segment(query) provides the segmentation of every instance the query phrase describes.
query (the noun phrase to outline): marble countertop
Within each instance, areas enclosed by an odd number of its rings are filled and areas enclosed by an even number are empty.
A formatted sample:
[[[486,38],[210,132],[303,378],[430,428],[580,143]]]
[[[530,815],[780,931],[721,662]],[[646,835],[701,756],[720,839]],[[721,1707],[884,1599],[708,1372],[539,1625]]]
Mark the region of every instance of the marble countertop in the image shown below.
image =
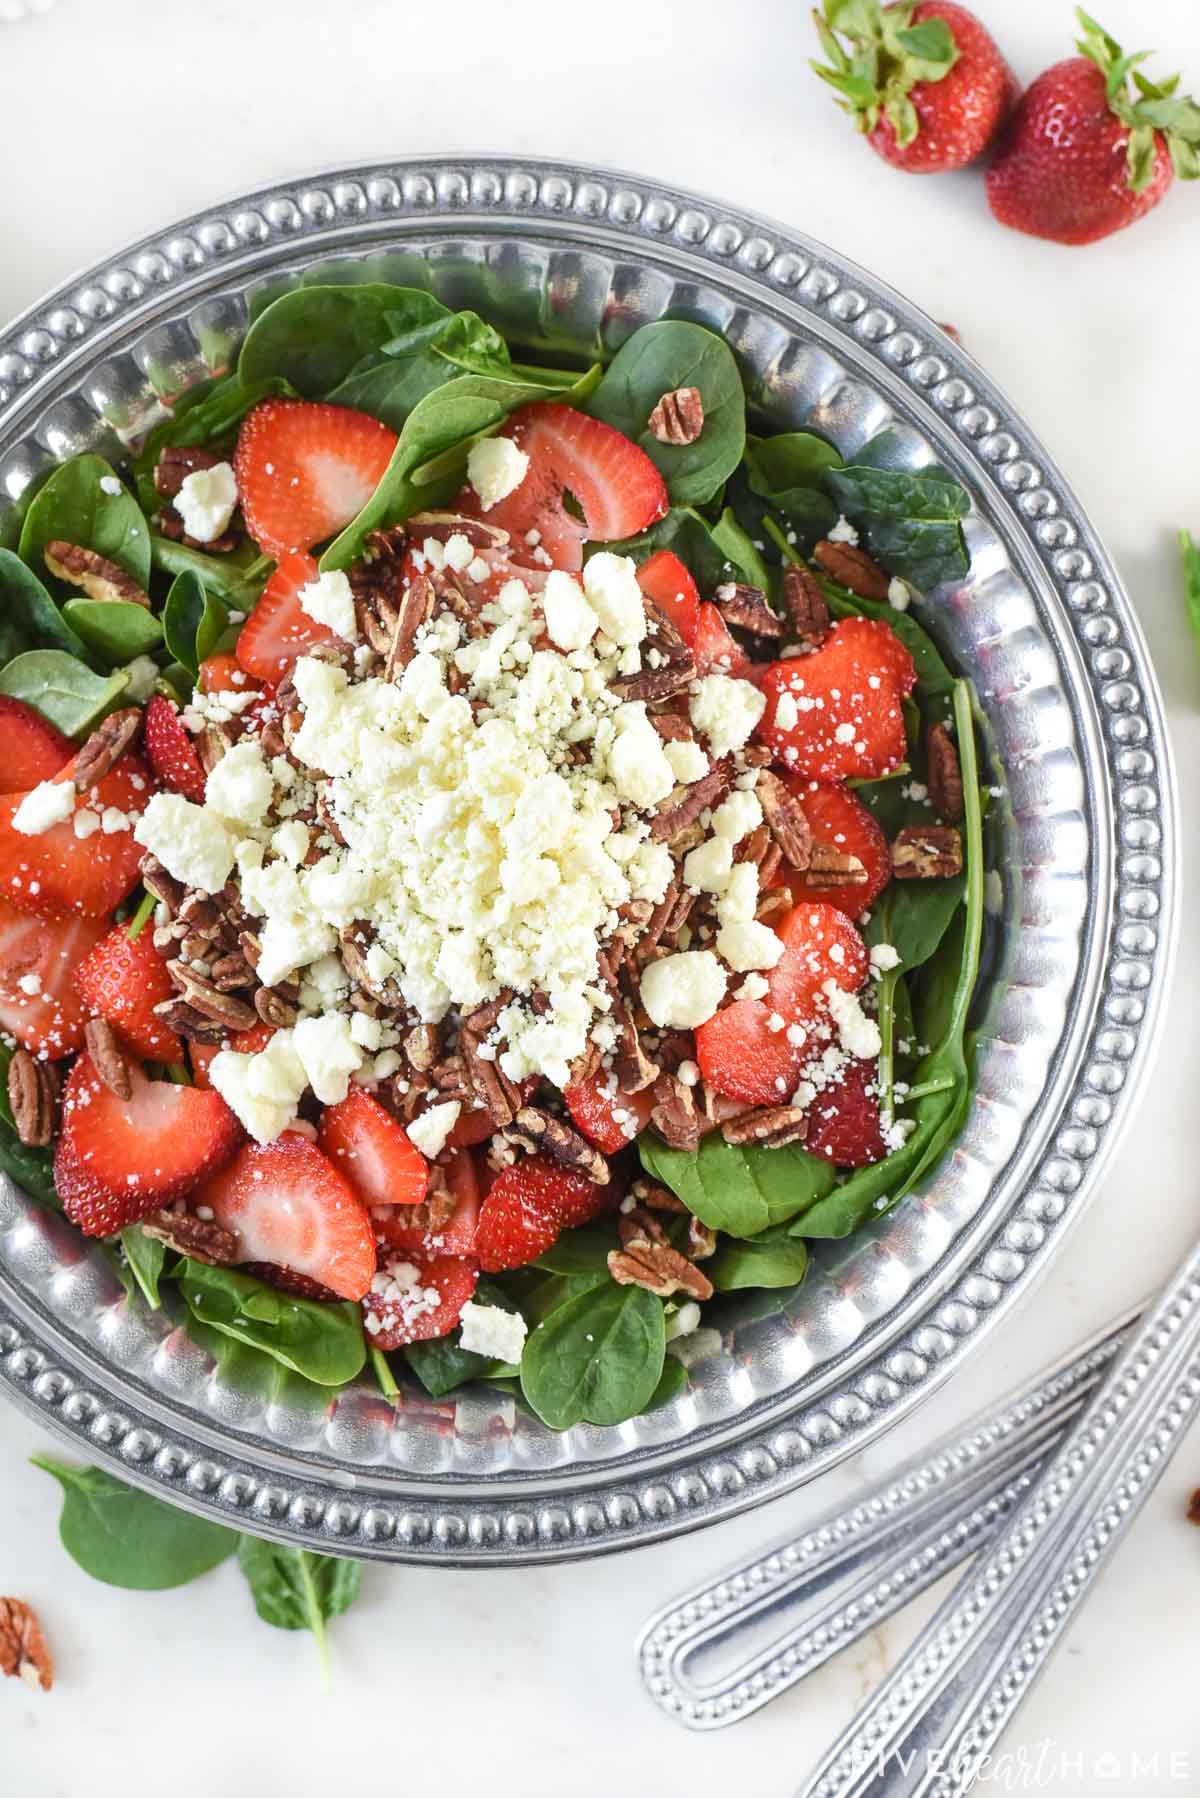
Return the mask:
[[[790,0],[611,0],[604,13],[465,0],[435,17],[381,0],[333,8],[313,0],[211,0],[202,11],[182,0],[61,0],[47,15],[0,27],[0,135],[7,178],[0,189],[0,317],[116,246],[238,189],[340,163],[421,152],[489,150],[579,158],[640,171],[773,214],[839,247],[957,329],[1059,459],[1107,540],[1139,611],[1162,682],[1181,774],[1184,825],[1200,823],[1200,663],[1186,627],[1175,548],[1179,525],[1200,533],[1195,414],[1200,194],[1177,191],[1132,233],[1072,251],[1005,232],[990,219],[978,173],[915,180],[884,167],[855,136],[805,66],[814,46],[805,11]],[[0,1765],[22,1798],[128,1793],[132,1767],[159,1767],[176,1798],[281,1786],[304,1797],[341,1786],[532,1798],[608,1790],[675,1798],[792,1792],[933,1607],[935,1592],[753,1719],[716,1736],[692,1737],[668,1723],[639,1692],[631,1645],[646,1612],[730,1559],[804,1525],[1067,1349],[1155,1286],[1196,1232],[1200,1113],[1195,1097],[1200,946],[1187,913],[1161,1056],[1131,1131],[1048,1280],[919,1414],[854,1461],[798,1494],[714,1529],[612,1560],[507,1573],[368,1569],[361,1605],[333,1627],[334,1692],[323,1698],[310,1640],[260,1625],[232,1565],[172,1594],[128,1594],[90,1583],[56,1544],[57,1491],[26,1459],[45,1440],[16,1412],[0,1410],[5,1526],[0,1537],[0,1588],[34,1602],[57,1654],[59,1685],[48,1699],[12,1684],[0,1692]],[[1182,1519],[1189,1491],[1200,1482],[1200,1437],[1192,1435],[1011,1730],[997,1788],[1084,1795],[1200,1790],[1195,1624],[1200,1538]],[[1150,40],[1200,87],[1200,14],[1193,0],[1104,0],[1104,24],[1131,47]],[[1071,8],[1039,0],[982,1],[1023,79],[1070,51]],[[1185,828],[1185,888],[1195,864]]]

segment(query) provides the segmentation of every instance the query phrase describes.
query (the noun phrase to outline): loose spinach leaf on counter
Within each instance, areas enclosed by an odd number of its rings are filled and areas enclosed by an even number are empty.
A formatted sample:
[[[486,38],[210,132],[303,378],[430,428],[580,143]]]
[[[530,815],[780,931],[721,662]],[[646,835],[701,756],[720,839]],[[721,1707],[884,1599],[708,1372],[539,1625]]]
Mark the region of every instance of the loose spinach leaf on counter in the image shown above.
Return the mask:
[[[121,670],[103,677],[69,654],[56,650],[34,650],[17,656],[0,671],[0,694],[25,701],[70,737],[78,741],[86,737],[102,719],[120,703],[129,682],[129,675]]]
[[[610,1427],[642,1412],[654,1394],[662,1375],[665,1351],[665,1323],[662,1299],[638,1286],[620,1286],[610,1280],[594,1286],[554,1309],[546,1320],[531,1332],[522,1357],[520,1375],[523,1394],[537,1415],[552,1429],[565,1429],[581,1421]]]
[[[612,359],[587,407],[591,414],[638,443],[663,474],[673,504],[702,506],[711,500],[740,463],[745,445],[745,392],[734,355],[722,338],[701,326],[682,320],[663,320],[643,326],[632,335]],[[695,442],[685,445],[663,444],[648,428],[648,419],[663,395],[686,386],[699,389],[704,413],[703,428]]]
[[[129,601],[111,601],[77,598],[66,601],[62,615],[76,635],[108,666],[120,666],[159,647],[163,637],[162,625],[157,617],[144,606]]]
[[[1185,595],[1190,625],[1198,646],[1200,646],[1200,546],[1195,543],[1188,531],[1184,530],[1179,533],[1184,569]]]
[[[38,576],[11,550],[0,548],[0,665],[25,652],[37,649],[55,649],[90,662],[90,652],[63,617],[57,605]]]
[[[325,1686],[330,1686],[326,1621],[345,1613],[357,1599],[361,1588],[362,1564],[244,1535],[237,1544],[238,1565],[249,1586],[258,1616],[273,1627],[289,1630],[310,1630],[316,1642]]]
[[[785,1222],[749,1240],[722,1238],[713,1257],[704,1263],[704,1269],[717,1291],[725,1292],[743,1289],[793,1287],[803,1279],[808,1265],[808,1252],[802,1240],[790,1234],[790,1226]]]
[[[79,590],[56,579],[45,566],[44,549],[54,539],[91,549],[120,566],[145,589],[150,575],[150,545],[146,520],[136,500],[118,480],[115,493],[106,489],[116,481],[111,466],[100,456],[85,452],[61,464],[38,492],[25,517],[19,544],[19,556],[51,590],[69,598]]]
[[[648,1132],[638,1138],[639,1155],[646,1171],[669,1187],[709,1227],[739,1238],[755,1238],[772,1226],[796,1216],[827,1194],[833,1185],[834,1172],[830,1164],[794,1146],[775,1149],[728,1144],[717,1131],[704,1137],[697,1152],[676,1151]]]
[[[176,661],[195,681],[201,662],[214,653],[228,625],[228,611],[218,596],[205,588],[195,570],[189,568],[182,571],[174,579],[163,607],[162,626],[167,648]]]
[[[924,591],[964,576],[969,565],[960,521],[970,509],[969,494],[944,471],[932,469],[914,473],[893,469],[856,465],[827,471],[824,484],[843,514],[857,527],[866,550],[889,571]]]
[[[238,1545],[237,1533],[182,1511],[126,1485],[99,1469],[66,1465],[46,1456],[34,1455],[31,1461],[58,1480],[65,1495],[60,1521],[60,1538],[68,1553],[87,1574],[107,1584],[135,1590],[163,1590],[186,1584],[232,1556]]]
[[[12,1053],[6,1043],[0,1042],[0,1167],[34,1200],[48,1209],[60,1209],[53,1178],[53,1156],[51,1149],[24,1145],[18,1137],[8,1099],[7,1079]]]
[[[190,1311],[201,1323],[243,1345],[267,1354],[285,1367],[322,1386],[342,1386],[361,1373],[366,1357],[360,1307],[348,1302],[317,1302],[291,1297],[254,1278],[223,1267],[214,1267],[184,1258],[179,1275],[181,1290]]]

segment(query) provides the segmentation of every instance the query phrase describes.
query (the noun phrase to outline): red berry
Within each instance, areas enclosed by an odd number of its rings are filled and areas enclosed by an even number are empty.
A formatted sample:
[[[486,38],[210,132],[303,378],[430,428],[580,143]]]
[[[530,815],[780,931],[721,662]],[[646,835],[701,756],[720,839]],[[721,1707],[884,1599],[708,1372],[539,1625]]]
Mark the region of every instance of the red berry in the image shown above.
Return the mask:
[[[604,1210],[608,1196],[606,1188],[589,1181],[581,1174],[534,1155],[500,1171],[481,1207],[474,1245],[482,1268],[488,1272],[519,1267],[533,1260],[551,1246],[563,1229],[586,1222]]]
[[[362,510],[378,485],[398,441],[395,433],[371,415],[345,407],[296,400],[278,399],[264,401],[247,416],[240,430],[234,463],[241,506],[248,531],[265,552],[278,558],[288,551],[307,549],[334,536]]]
[[[694,643],[697,674],[701,676],[716,673],[739,679],[750,678],[755,671],[755,665],[731,634],[718,608],[710,602],[703,602],[699,608]]]
[[[193,740],[183,723],[177,707],[164,695],[154,695],[145,710],[144,737],[146,755],[159,781],[170,790],[199,805],[204,804],[206,776]]]
[[[425,1198],[428,1181],[428,1164],[409,1139],[403,1128],[378,1102],[359,1087],[352,1087],[342,1102],[326,1108],[321,1119],[319,1141],[321,1149],[367,1206],[389,1205],[410,1206],[418,1204]]]
[[[0,902],[0,1027],[28,1050],[53,1061],[82,1047],[86,1012],[75,987],[75,968],[109,930],[108,921],[88,918],[41,919]],[[37,983],[32,993],[20,983]]]
[[[235,652],[241,668],[257,678],[275,685],[303,652],[314,645],[333,641],[333,633],[301,608],[298,596],[302,588],[318,579],[319,569],[311,556],[298,552],[282,556],[239,634]]]
[[[367,1344],[388,1351],[419,1341],[432,1340],[445,1336],[457,1325],[464,1305],[473,1297],[478,1277],[477,1269],[466,1261],[445,1256],[422,1261],[397,1253],[384,1259],[362,1304]]]
[[[643,593],[657,606],[689,646],[695,643],[699,621],[701,602],[696,583],[684,563],[670,551],[662,550],[651,555],[637,570],[637,579]]]
[[[375,1212],[372,1219],[378,1241],[392,1249],[401,1250],[417,1259],[429,1260],[442,1256],[473,1257],[480,1202],[478,1174],[473,1156],[464,1151],[451,1156],[442,1167],[449,1193],[455,1199],[455,1207],[447,1222],[435,1229],[422,1225],[413,1227],[411,1207],[390,1205]]]
[[[76,752],[70,740],[31,706],[14,698],[0,695],[0,741],[3,745],[0,779],[4,792],[25,792],[58,774]]]
[[[98,827],[88,837],[77,836],[72,817],[30,836],[15,830],[12,821],[25,795],[13,794],[0,799],[0,895],[20,909],[51,917],[73,912],[91,916],[108,916],[137,884],[144,854],[130,827],[109,833]],[[102,817],[108,809],[134,820],[144,809],[154,788],[148,768],[138,756],[127,753],[112,771],[86,795],[80,795],[78,808]],[[75,761],[63,768],[60,779],[70,780]]]
[[[626,1147],[648,1123],[654,1102],[650,1089],[630,1096],[616,1090],[615,1078],[601,1071],[565,1090],[564,1097],[573,1122],[580,1131],[605,1154],[614,1155]]]
[[[822,781],[880,777],[898,766],[907,752],[901,700],[913,689],[916,677],[912,658],[887,624],[855,616],[834,623],[819,647],[809,655],[777,661],[766,668],[761,683],[767,702],[757,733],[788,771]]]
[[[814,899],[833,906],[856,919],[869,909],[891,879],[890,845],[875,818],[855,795],[842,785],[812,781],[796,776],[785,776],[785,783],[800,802],[816,843],[858,858],[867,872],[866,883],[854,885],[821,884],[820,876],[785,872],[796,904]]]
[[[818,1093],[808,1109],[809,1128],[803,1144],[808,1152],[841,1167],[856,1167],[870,1165],[884,1158],[887,1151],[882,1134],[879,1103],[875,1085],[878,1074],[878,1062],[854,1059],[846,1063],[837,1081]]]
[[[183,1061],[183,1046],[179,1037],[155,1012],[154,1007],[175,997],[175,990],[164,961],[153,946],[151,930],[147,927],[133,940],[124,928],[113,929],[80,963],[75,974],[76,989],[88,1010],[106,1019],[138,1058],[170,1063]]]

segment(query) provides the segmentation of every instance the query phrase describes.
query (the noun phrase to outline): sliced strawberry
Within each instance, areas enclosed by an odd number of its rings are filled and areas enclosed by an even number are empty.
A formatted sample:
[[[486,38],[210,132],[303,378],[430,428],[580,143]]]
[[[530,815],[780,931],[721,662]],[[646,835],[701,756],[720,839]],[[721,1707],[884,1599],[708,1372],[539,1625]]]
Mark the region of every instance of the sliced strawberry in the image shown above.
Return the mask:
[[[346,1179],[365,1205],[413,1206],[425,1199],[428,1182],[428,1165],[399,1123],[375,1100],[359,1087],[352,1087],[343,1101],[326,1108],[321,1119],[319,1141],[321,1150]]]
[[[162,785],[197,804],[204,804],[206,776],[193,739],[187,730],[176,705],[165,696],[156,694],[150,700],[145,710],[144,741],[147,758]]]
[[[847,1062],[840,1078],[817,1095],[808,1109],[809,1129],[803,1145],[807,1151],[840,1167],[856,1167],[870,1165],[884,1158],[887,1151],[882,1134],[879,1103],[875,1087],[879,1064],[870,1060],[854,1059]]]
[[[31,706],[14,698],[0,695],[0,742],[3,746],[0,781],[5,792],[25,792],[58,774],[76,752],[70,740]]]
[[[250,690],[256,684],[249,680],[246,672],[234,653],[222,652],[207,657],[200,665],[198,684],[204,694],[229,691],[243,693]]]
[[[129,1069],[133,1092],[128,1100],[119,1098],[103,1082],[86,1052],[76,1063],[67,1082],[54,1163],[55,1185],[67,1215],[86,1235],[106,1236],[191,1190],[232,1156],[244,1133],[220,1095],[165,1081],[150,1081],[134,1063]]]
[[[496,1127],[488,1110],[484,1107],[471,1110],[462,1110],[447,1138],[447,1147],[455,1149],[477,1146],[489,1140],[495,1133]]]
[[[500,1171],[481,1207],[474,1245],[482,1268],[488,1272],[519,1267],[535,1259],[555,1241],[563,1229],[585,1223],[605,1209],[609,1196],[607,1189],[590,1182],[582,1174],[535,1155]]]
[[[140,1058],[170,1063],[183,1061],[182,1039],[154,1012],[154,1007],[175,997],[175,990],[163,959],[154,948],[151,930],[144,928],[135,940],[121,927],[103,937],[79,965],[75,974],[76,989],[87,1010],[108,1020],[130,1050]]]
[[[822,988],[829,979],[846,991],[856,991],[866,978],[869,964],[866,948],[855,927],[842,912],[827,904],[805,900],[785,916],[776,929],[785,946],[783,956],[768,976],[769,990],[766,999],[739,999],[696,1030],[697,1060],[707,1083],[725,1096],[751,1104],[784,1103],[798,1083],[804,1065],[818,1046],[808,1041],[807,1030],[823,1008]],[[798,1026],[806,1033],[793,1042],[789,1029]]]
[[[419,1262],[397,1253],[383,1261],[371,1284],[371,1290],[362,1301],[366,1339],[370,1345],[386,1351],[420,1341],[433,1340],[447,1335],[457,1324],[464,1306],[473,1296],[479,1275],[476,1267],[465,1261],[445,1256]]]
[[[309,647],[334,640],[332,632],[300,607],[299,594],[302,588],[319,578],[317,563],[307,554],[296,553],[283,556],[238,635],[236,658],[243,670],[263,681],[277,683],[297,659]]]
[[[265,552],[277,558],[288,551],[307,549],[334,536],[362,510],[378,485],[398,441],[395,433],[371,415],[349,408],[280,398],[263,402],[247,416],[240,430],[234,463],[241,506],[248,531]]]
[[[468,1151],[452,1155],[441,1167],[450,1194],[455,1200],[455,1207],[447,1222],[434,1230],[423,1224],[413,1226],[413,1208],[393,1205],[377,1208],[371,1213],[377,1240],[390,1248],[403,1251],[414,1258],[428,1260],[439,1256],[474,1257],[475,1237],[480,1205],[478,1170],[473,1156]]]
[[[730,633],[717,607],[713,603],[705,602],[700,605],[694,643],[697,673],[702,676],[715,673],[746,680],[760,671]]]
[[[911,691],[916,677],[911,657],[886,623],[854,616],[834,623],[820,647],[808,655],[771,663],[761,681],[768,702],[756,734],[791,772],[824,781],[878,777],[892,771],[905,758],[906,746],[901,699]],[[786,713],[782,723],[778,717],[781,700]]]
[[[197,1193],[195,1203],[211,1207],[215,1221],[236,1234],[244,1261],[277,1265],[314,1280],[343,1298],[357,1300],[367,1292],[377,1261],[369,1214],[341,1174],[307,1137],[290,1130],[268,1145],[246,1144],[229,1164]]]
[[[0,895],[19,908],[49,917],[71,912],[92,916],[108,916],[137,883],[144,854],[130,827],[110,833],[96,827],[88,837],[77,836],[71,817],[34,836],[15,831],[12,821],[25,795],[15,794],[0,798]],[[136,755],[126,754],[112,771],[87,794],[80,796],[80,808],[101,817],[109,810],[135,820],[145,808],[154,786],[148,767]],[[72,759],[58,777],[69,781],[75,765]]]
[[[514,413],[503,430],[529,457],[529,466],[521,485],[487,512],[488,523],[509,531],[513,560],[535,560],[526,548],[528,532],[539,532],[539,547],[555,566],[571,571],[582,567],[582,544],[623,539],[638,534],[668,510],[667,490],[659,472],[644,451],[613,428],[558,402],[536,402]],[[564,505],[564,493],[572,496],[583,516],[573,515]],[[478,503],[470,489],[459,501],[465,511]]]
[[[233,1034],[225,1043],[202,1044],[192,1040],[187,1044],[194,1085],[200,1090],[208,1090],[211,1086],[208,1070],[214,1057],[225,1048],[244,1054],[256,1053],[263,1049],[275,1033],[273,1027],[260,1023]]]
[[[41,919],[15,909],[0,901],[0,1027],[30,1052],[55,1060],[82,1047],[86,1012],[73,984],[76,966],[108,932],[108,921],[88,918]],[[21,985],[22,979],[35,987],[31,992]]]
[[[575,1126],[605,1154],[613,1155],[626,1147],[648,1123],[654,1103],[653,1093],[648,1089],[634,1095],[621,1094],[616,1088],[616,1078],[601,1071],[565,1090],[564,1097]]]
[[[637,579],[643,593],[657,606],[689,646],[695,643],[698,629],[701,604],[699,591],[693,578],[684,563],[670,551],[663,550],[654,553],[637,570]]]
[[[854,794],[839,784],[821,783],[794,776],[785,776],[785,782],[800,802],[816,843],[859,858],[867,872],[866,883],[855,885],[821,884],[820,877],[786,871],[795,904],[811,899],[832,905],[854,919],[869,910],[892,876],[889,844],[875,818]]]

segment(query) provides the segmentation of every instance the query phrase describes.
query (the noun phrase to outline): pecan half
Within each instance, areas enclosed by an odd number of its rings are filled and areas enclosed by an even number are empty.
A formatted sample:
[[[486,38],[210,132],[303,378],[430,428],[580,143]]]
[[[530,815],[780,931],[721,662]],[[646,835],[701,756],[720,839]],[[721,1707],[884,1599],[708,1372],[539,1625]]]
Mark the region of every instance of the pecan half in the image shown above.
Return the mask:
[[[650,722],[664,741],[695,741],[695,730],[688,719],[670,711],[650,715]]]
[[[817,887],[867,884],[868,876],[867,869],[858,857],[825,844],[813,843],[808,868],[803,871],[805,884]]]
[[[480,1037],[472,1031],[460,1027],[459,1046],[468,1082],[474,1093],[487,1111],[496,1129],[502,1129],[512,1124],[522,1104],[522,1096],[518,1087],[504,1075],[495,1060],[489,1060],[480,1054]]]
[[[733,764],[729,758],[722,758],[709,769],[708,773],[688,786],[680,799],[657,813],[650,821],[651,840],[673,842],[677,836],[695,822],[703,811],[714,807],[724,799],[732,787],[734,778]]]
[[[420,1073],[427,1073],[439,1060],[441,1052],[441,1035],[438,1025],[431,1023],[422,1023],[408,1032],[403,1041],[403,1052],[411,1068]]]
[[[243,951],[239,949],[218,957],[212,963],[210,969],[210,979],[219,992],[234,991],[256,985],[256,977]]]
[[[694,1152],[699,1146],[701,1131],[692,1090],[672,1075],[662,1074],[655,1083],[653,1093],[655,1101],[651,1113],[651,1123],[671,1148]]]
[[[686,1245],[686,1254],[692,1262],[709,1258],[715,1253],[717,1246],[717,1233],[694,1215],[689,1218]]]
[[[704,407],[699,389],[693,386],[678,388],[663,394],[650,414],[648,424],[649,431],[659,442],[679,446],[691,444],[700,437],[704,424]]]
[[[510,534],[507,530],[480,520],[453,513],[423,512],[410,516],[405,527],[410,536],[421,541],[432,538],[445,544],[452,535],[463,535],[474,548],[503,548],[510,542]]]
[[[10,1677],[18,1677],[32,1689],[51,1690],[54,1678],[54,1665],[36,1614],[26,1602],[14,1597],[0,1597],[0,1673]]]
[[[929,729],[927,744],[927,777],[929,796],[938,815],[949,823],[957,823],[964,816],[964,788],[957,749],[945,725],[938,722]]]
[[[663,612],[647,599],[644,605],[650,625],[650,635],[642,646],[643,665],[637,673],[618,676],[610,682],[611,690],[627,700],[660,701],[670,697],[688,685],[695,673],[695,660],[693,651]]]
[[[908,826],[899,832],[891,847],[892,873],[896,879],[922,879],[947,878],[961,873],[963,868],[963,852],[960,832],[955,828],[943,826]]]
[[[782,579],[782,598],[790,622],[792,639],[799,643],[814,643],[823,638],[831,623],[828,604],[816,578],[807,567],[797,564],[788,564],[784,569]]]
[[[650,1210],[677,1214],[686,1214],[687,1208],[681,1199],[666,1187],[654,1182],[638,1179],[631,1188],[632,1195],[637,1201],[639,1206]]]
[[[809,867],[814,845],[812,832],[800,802],[776,775],[764,769],[759,775],[754,791],[759,800],[766,824],[785,858],[795,870],[802,872]]]
[[[890,578],[868,554],[854,545],[825,539],[815,544],[812,557],[832,578],[861,598],[876,601],[887,600]]]
[[[618,1284],[639,1286],[665,1299],[682,1290],[695,1300],[705,1300],[713,1295],[712,1281],[683,1254],[664,1241],[657,1241],[641,1229],[628,1236],[622,1247],[609,1252],[607,1259],[610,1275]]]
[[[186,1040],[207,1044],[223,1044],[228,1034],[226,1027],[200,1011],[182,998],[176,998],[159,1003],[153,1008],[155,1016],[161,1019],[164,1024]]]
[[[84,1030],[85,1044],[101,1082],[121,1100],[131,1099],[133,1089],[130,1065],[120,1046],[111,1024],[102,1017],[88,1020]]]
[[[767,1147],[777,1147],[803,1140],[807,1134],[808,1122],[805,1111],[789,1105],[747,1111],[722,1123],[722,1133],[726,1142],[734,1145],[747,1143]]]
[[[227,1032],[235,1032],[250,1028],[259,1020],[254,1007],[230,993],[219,991],[211,981],[196,973],[193,967],[178,958],[166,964],[169,975],[185,1002],[203,1017],[207,1017]]]
[[[564,1165],[575,1168],[596,1184],[603,1185],[609,1183],[610,1175],[607,1160],[582,1135],[551,1114],[529,1106],[524,1106],[517,1112],[513,1125],[506,1132],[507,1139],[534,1153],[545,1153]]]
[[[212,452],[197,446],[183,445],[168,445],[161,452],[153,472],[153,484],[159,495],[167,499],[174,499],[181,490],[184,480],[192,473],[217,466],[222,458]]]
[[[239,1259],[239,1241],[237,1235],[212,1220],[202,1219],[190,1212],[165,1209],[140,1219],[143,1231],[180,1254],[209,1265],[235,1265]]]
[[[27,1146],[43,1147],[52,1141],[59,1088],[58,1076],[53,1064],[39,1061],[26,1049],[20,1048],[13,1052],[9,1065],[7,1079],[8,1100],[19,1141]]]
[[[713,598],[718,610],[727,623],[738,626],[759,637],[775,639],[783,636],[785,628],[784,621],[771,607],[763,590],[751,585],[735,582],[728,582],[716,587]]]
[[[99,601],[131,603],[147,610],[150,606],[149,596],[136,580],[119,565],[93,550],[59,540],[52,540],[45,545],[43,554],[46,566],[57,578],[82,590],[88,598]]]
[[[457,1199],[447,1185],[444,1170],[435,1165],[430,1168],[429,1182],[426,1199],[420,1205],[405,1207],[403,1220],[405,1227],[437,1235],[449,1221],[457,1206]]]
[[[299,1014],[297,1005],[293,1000],[298,997],[298,987],[291,997],[279,988],[260,987],[253,993],[253,1006],[258,1018],[269,1027],[275,1029],[286,1029],[296,1023]]]
[[[132,707],[113,712],[90,734],[76,757],[72,775],[77,791],[90,790],[108,775],[128,750],[141,728],[143,715],[138,708]]]
[[[616,1001],[611,1015],[620,1028],[620,1039],[614,1055],[613,1068],[620,1091],[627,1095],[636,1094],[653,1085],[659,1074],[659,1068],[647,1055],[641,1043],[638,1030],[628,1004],[622,1001]]]

